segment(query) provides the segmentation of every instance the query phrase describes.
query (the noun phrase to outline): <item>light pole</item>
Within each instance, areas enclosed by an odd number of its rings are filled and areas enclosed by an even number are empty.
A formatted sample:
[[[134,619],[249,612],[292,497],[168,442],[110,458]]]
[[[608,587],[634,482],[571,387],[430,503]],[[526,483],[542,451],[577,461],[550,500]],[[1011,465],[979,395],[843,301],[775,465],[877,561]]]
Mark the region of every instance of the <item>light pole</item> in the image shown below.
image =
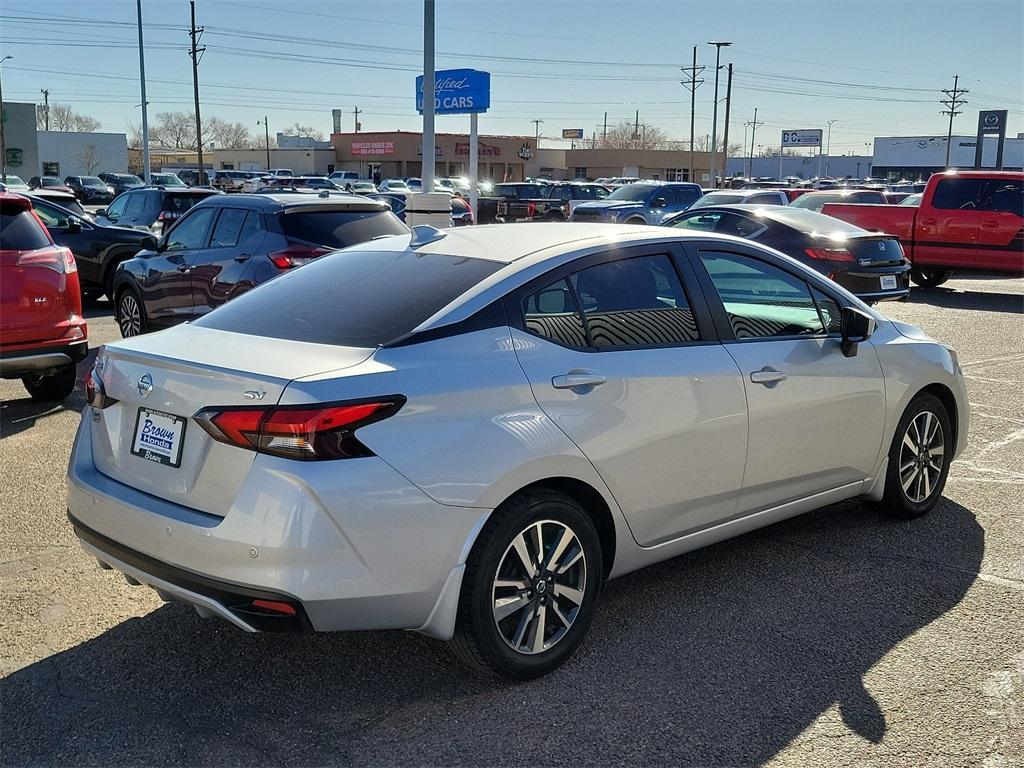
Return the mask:
[[[2,88],[2,64],[6,61],[14,58],[13,55],[7,55],[0,59],[0,181],[6,185],[6,175],[7,155],[5,133],[5,121]]]
[[[421,188],[424,193],[434,192],[435,156],[435,91],[436,87],[435,70],[435,0],[424,0],[424,8],[423,87],[423,122],[421,156]]]
[[[148,121],[148,104],[146,94],[146,86],[143,29],[142,22],[142,0],[137,0],[137,13],[140,69],[142,137],[143,165],[143,176],[145,184],[149,185],[151,181],[151,168]],[[47,130],[49,130],[49,111],[47,105]]]
[[[266,161],[266,168],[269,172],[271,165],[269,141],[269,126],[267,117],[266,115],[262,121],[257,120],[257,125],[263,125],[265,129],[265,139]]]
[[[833,123],[838,122],[837,118],[827,121],[828,130],[826,148],[825,171],[825,176],[829,178],[830,150],[830,143],[831,127]]]
[[[710,166],[710,173],[711,177],[710,182],[713,188],[718,188],[717,179],[716,159],[717,143],[717,115],[719,86],[720,52],[722,47],[727,47],[733,44],[727,41],[709,41],[707,44],[716,46],[715,88],[714,93],[713,119],[711,145]]]

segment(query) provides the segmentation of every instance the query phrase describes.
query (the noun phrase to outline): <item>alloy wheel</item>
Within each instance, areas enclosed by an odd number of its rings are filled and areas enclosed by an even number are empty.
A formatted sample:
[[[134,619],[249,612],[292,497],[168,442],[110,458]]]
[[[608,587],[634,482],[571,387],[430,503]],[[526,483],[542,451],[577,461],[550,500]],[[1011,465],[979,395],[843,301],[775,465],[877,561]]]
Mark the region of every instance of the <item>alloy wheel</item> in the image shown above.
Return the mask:
[[[506,644],[518,653],[533,655],[549,650],[564,638],[576,619],[584,600],[586,590],[587,564],[582,546],[575,532],[563,522],[543,520],[532,523],[513,538],[502,557],[492,585],[492,614],[500,635]]]
[[[118,324],[123,337],[126,338],[137,336],[141,334],[141,311],[134,295],[129,290],[123,294],[119,303],[117,315],[118,319]]]
[[[938,417],[930,411],[922,411],[913,418],[908,426],[903,438],[899,461],[899,478],[904,493],[911,502],[921,503],[930,497],[941,476],[944,458],[944,438],[942,426]]]

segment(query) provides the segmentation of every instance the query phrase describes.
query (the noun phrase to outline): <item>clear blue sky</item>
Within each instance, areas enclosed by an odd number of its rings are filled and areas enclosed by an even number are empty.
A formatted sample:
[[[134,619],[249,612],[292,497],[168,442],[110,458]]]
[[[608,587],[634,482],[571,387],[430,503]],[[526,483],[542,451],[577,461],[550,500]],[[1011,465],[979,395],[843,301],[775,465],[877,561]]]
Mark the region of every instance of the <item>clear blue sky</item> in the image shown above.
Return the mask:
[[[698,89],[696,134],[711,132],[714,51],[705,40],[733,40],[722,59],[735,67],[730,143],[742,141],[744,123],[758,106],[759,144],[777,144],[780,129],[821,127],[832,119],[832,153],[860,152],[875,135],[941,135],[947,127],[938,100],[958,72],[969,103],[954,125],[957,133],[974,134],[978,109],[1010,108],[1010,136],[1024,129],[1024,5],[1018,0],[979,2],[932,0],[759,2],[687,2],[575,0],[549,1],[437,0],[437,68],[468,66],[492,71],[492,110],[480,119],[481,133],[533,135],[536,117],[545,136],[559,136],[562,128],[584,128],[589,136],[608,110],[610,124],[635,115],[682,141],[689,136],[689,96],[679,83],[681,66],[690,65],[694,43],[708,82]],[[410,0],[197,0],[197,22],[207,28],[200,74],[203,113],[252,125],[266,113],[273,133],[297,122],[331,132],[331,107],[344,109],[343,130],[353,128],[352,107],[360,106],[363,130],[419,129],[421,123],[413,108],[413,79],[422,64],[422,2]],[[0,0],[0,55],[15,55],[3,68],[5,100],[41,101],[40,88],[49,88],[51,99],[101,120],[104,131],[124,131],[140,114],[134,0]],[[191,109],[191,69],[188,54],[188,0],[143,0],[150,113]],[[440,131],[466,131],[466,117],[443,117],[437,122]]]

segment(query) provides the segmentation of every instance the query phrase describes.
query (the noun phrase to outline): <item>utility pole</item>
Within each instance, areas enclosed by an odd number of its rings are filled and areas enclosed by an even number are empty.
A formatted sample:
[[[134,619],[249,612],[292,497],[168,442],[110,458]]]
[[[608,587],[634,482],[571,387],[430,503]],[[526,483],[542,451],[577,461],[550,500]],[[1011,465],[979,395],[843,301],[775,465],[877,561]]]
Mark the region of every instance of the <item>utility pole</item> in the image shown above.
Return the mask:
[[[637,108],[636,112],[635,123],[633,138],[634,141],[638,141],[639,137],[639,111]]]
[[[949,167],[951,143],[953,124],[954,117],[963,111],[957,109],[968,103],[965,99],[961,98],[964,94],[970,93],[967,89],[958,89],[958,74],[954,76],[954,84],[953,89],[943,89],[943,93],[949,98],[940,100],[941,104],[945,105],[947,109],[942,111],[941,114],[949,115],[945,161],[945,167]]]
[[[50,130],[50,116],[48,104],[48,97],[49,93],[48,89],[41,89],[41,93],[43,94],[44,98],[44,110],[45,130],[48,131]]]
[[[262,121],[257,120],[257,125],[263,124],[265,131],[265,140],[266,162],[266,170],[269,171],[271,166],[271,161],[269,141],[269,124],[267,116],[265,115]]]
[[[535,139],[539,147],[540,129],[540,125],[545,122],[541,119],[535,119],[531,121],[535,126]]]
[[[206,181],[203,157],[203,151],[198,74],[199,53],[205,51],[205,47],[201,49],[198,46],[198,39],[202,32],[202,28],[197,29],[195,21],[195,0],[190,0],[191,18],[191,28],[190,33],[192,44],[190,51],[192,59],[196,128],[197,146],[198,186],[204,186]]]
[[[434,190],[434,175],[436,158],[435,147],[435,97],[436,85],[435,62],[435,0],[424,0],[424,8],[423,89],[423,130],[421,152],[422,158],[421,167],[422,191],[431,194]]]
[[[689,90],[691,94],[690,125],[690,164],[688,181],[693,182],[695,179],[694,156],[694,133],[695,111],[695,97],[696,89],[705,81],[697,77],[704,72],[705,66],[697,66],[697,46],[693,46],[693,62],[692,66],[688,68],[682,66],[681,71],[688,74],[688,79],[680,81],[683,86]]]
[[[7,157],[5,133],[5,128],[4,109],[2,87],[2,64],[6,61],[14,58],[12,54],[0,58],[0,182],[6,184],[7,178],[6,172],[7,162]]]
[[[825,169],[825,176],[829,178],[830,154],[830,137],[832,124],[839,121],[837,119],[827,120],[828,131],[827,135]]]
[[[137,0],[137,13],[139,48],[141,104],[143,167],[143,180],[148,186],[151,182],[151,169],[148,124],[148,105],[146,93],[146,85],[141,0]],[[49,114],[47,105],[47,130],[49,130]],[[43,93],[48,95],[47,90]]]
[[[733,69],[732,62],[728,66],[726,104],[725,119],[723,135],[723,153],[722,174],[724,179],[727,171],[728,144],[731,98],[731,89]]]
[[[746,174],[748,178],[752,177],[753,163],[753,157],[756,132],[757,128],[764,125],[763,121],[758,122],[757,117],[758,108],[755,106],[753,120],[744,124],[751,127],[751,137],[749,159],[750,157],[749,167]]]
[[[717,163],[716,159],[717,143],[717,115],[718,103],[720,60],[720,52],[722,47],[732,46],[732,42],[722,41],[709,41],[707,44],[716,46],[715,84],[713,110],[713,119],[711,139],[710,170],[711,177],[710,182],[712,188],[718,188],[717,177]]]
[[[607,138],[607,124],[608,114],[606,110],[604,113],[603,131],[602,138],[602,144],[606,146]]]
[[[359,133],[360,129],[359,115],[361,111],[357,106],[354,109],[354,132]]]

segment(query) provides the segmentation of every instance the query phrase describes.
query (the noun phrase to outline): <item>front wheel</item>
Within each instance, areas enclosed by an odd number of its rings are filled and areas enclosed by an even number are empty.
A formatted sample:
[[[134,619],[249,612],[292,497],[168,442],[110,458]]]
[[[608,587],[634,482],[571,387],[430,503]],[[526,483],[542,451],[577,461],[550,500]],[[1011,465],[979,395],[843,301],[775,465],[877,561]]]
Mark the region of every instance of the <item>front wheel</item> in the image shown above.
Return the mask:
[[[592,521],[575,500],[553,490],[536,490],[521,494],[498,509],[483,531],[467,561],[452,647],[457,656],[471,668],[515,680],[531,679],[550,672],[569,658],[585,637],[591,623],[604,576],[600,542]]]
[[[910,276],[913,281],[918,285],[924,287],[937,287],[943,284],[951,277],[952,273],[950,270],[944,270],[928,268],[919,268],[915,267],[911,269]]]
[[[146,324],[144,308],[137,292],[132,287],[125,287],[118,292],[116,303],[116,319],[123,338],[129,338],[146,333],[148,329]]]
[[[69,397],[75,388],[76,380],[76,367],[73,363],[59,368],[40,376],[28,376],[23,379],[23,383],[31,398],[36,401],[60,401]]]
[[[952,431],[949,414],[941,401],[932,394],[923,393],[916,396],[908,406],[896,430],[889,451],[885,490],[880,505],[882,511],[890,516],[907,519],[922,516],[934,507],[941,495],[947,478],[953,450]]]

